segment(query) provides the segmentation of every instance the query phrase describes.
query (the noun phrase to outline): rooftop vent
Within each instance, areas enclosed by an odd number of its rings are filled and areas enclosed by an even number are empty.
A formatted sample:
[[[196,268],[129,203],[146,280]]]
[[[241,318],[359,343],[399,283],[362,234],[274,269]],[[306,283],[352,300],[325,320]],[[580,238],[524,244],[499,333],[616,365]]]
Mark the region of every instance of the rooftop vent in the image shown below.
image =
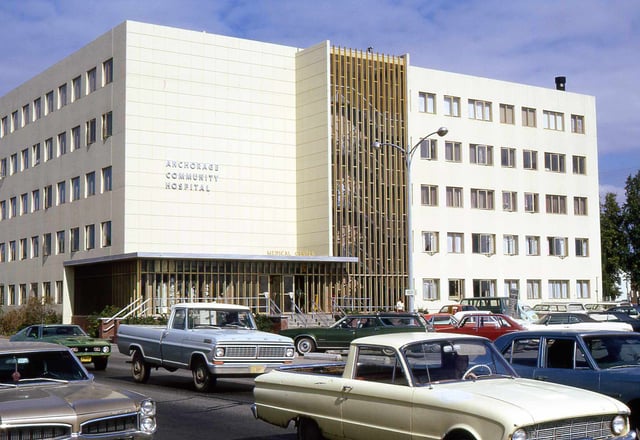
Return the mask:
[[[559,76],[555,77],[556,90],[558,90],[565,91],[566,87],[566,77],[564,76]]]

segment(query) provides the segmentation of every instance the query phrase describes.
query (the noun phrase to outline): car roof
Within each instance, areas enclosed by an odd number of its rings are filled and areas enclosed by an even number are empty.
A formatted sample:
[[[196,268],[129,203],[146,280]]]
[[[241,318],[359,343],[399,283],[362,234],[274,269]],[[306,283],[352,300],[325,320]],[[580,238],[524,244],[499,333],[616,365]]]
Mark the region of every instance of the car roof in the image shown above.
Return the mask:
[[[428,342],[432,341],[473,339],[480,340],[488,340],[485,338],[477,336],[453,333],[440,332],[436,333],[414,332],[409,332],[405,333],[390,333],[364,337],[353,340],[351,344],[362,345],[372,344],[373,345],[382,345],[394,347],[398,349],[408,344],[421,341]]]
[[[13,353],[27,353],[39,351],[68,351],[67,347],[59,344],[44,342],[30,342],[22,341],[14,342],[3,340],[0,343],[0,354]]]
[[[223,310],[250,310],[249,307],[235,304],[222,303],[216,302],[200,302],[196,303],[178,303],[173,305],[172,308],[183,308],[202,309],[206,309],[217,308]]]
[[[533,336],[537,335],[544,336],[554,335],[555,336],[572,336],[577,334],[582,336],[595,335],[605,335],[612,334],[629,336],[637,334],[634,332],[611,330],[588,330],[571,328],[555,329],[545,328],[543,329],[524,330],[503,335],[498,339],[506,339],[514,337]]]

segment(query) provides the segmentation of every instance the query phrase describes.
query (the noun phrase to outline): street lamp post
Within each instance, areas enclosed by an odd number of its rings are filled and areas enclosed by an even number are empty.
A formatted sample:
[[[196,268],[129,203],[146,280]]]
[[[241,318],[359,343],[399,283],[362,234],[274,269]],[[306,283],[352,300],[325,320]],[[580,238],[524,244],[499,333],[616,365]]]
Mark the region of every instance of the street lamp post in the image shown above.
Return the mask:
[[[405,196],[406,200],[406,216],[407,222],[406,226],[407,254],[407,265],[409,281],[409,288],[407,292],[408,300],[408,310],[411,312],[415,311],[414,308],[415,282],[414,284],[413,255],[412,210],[411,167],[412,159],[415,152],[422,142],[431,136],[436,134],[441,137],[446,135],[449,130],[445,127],[440,127],[438,130],[428,134],[420,139],[414,146],[408,149],[392,143],[375,141],[372,146],[375,148],[380,148],[383,146],[388,146],[400,151],[404,159],[406,168]]]

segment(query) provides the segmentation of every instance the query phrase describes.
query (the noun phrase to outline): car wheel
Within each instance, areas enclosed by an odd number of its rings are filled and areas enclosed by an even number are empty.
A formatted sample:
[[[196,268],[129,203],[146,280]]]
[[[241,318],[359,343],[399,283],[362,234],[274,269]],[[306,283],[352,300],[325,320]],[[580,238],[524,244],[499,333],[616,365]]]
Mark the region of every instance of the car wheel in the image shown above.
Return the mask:
[[[311,338],[307,337],[300,337],[296,342],[296,350],[297,350],[299,354],[304,355],[304,354],[312,352],[316,350],[315,342]]]
[[[297,431],[297,440],[322,440],[324,439],[319,428],[317,424],[314,420],[306,418],[300,418],[298,422]]]
[[[150,367],[145,361],[143,356],[139,350],[135,350],[132,356],[132,376],[135,382],[141,383],[145,383],[148,381],[150,374]]]
[[[192,369],[192,373],[194,386],[197,391],[202,392],[206,392],[215,385],[216,379],[210,372],[205,362],[201,359],[197,359],[194,363]]]
[[[108,357],[104,356],[105,357],[94,357],[93,359],[94,369],[98,371],[102,371],[106,369],[108,362]]]

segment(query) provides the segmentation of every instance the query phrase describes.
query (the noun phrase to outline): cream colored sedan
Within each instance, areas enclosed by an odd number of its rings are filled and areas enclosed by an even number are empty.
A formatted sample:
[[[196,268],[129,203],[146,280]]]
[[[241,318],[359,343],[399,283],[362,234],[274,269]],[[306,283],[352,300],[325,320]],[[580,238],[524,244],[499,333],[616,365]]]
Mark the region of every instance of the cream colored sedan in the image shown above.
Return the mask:
[[[519,378],[489,340],[480,337],[442,333],[408,333],[366,337],[352,341],[346,364],[307,365],[284,368],[259,376],[254,389],[255,403],[253,410],[256,417],[272,424],[285,427],[292,423],[296,423],[299,439],[372,439],[515,440],[634,439],[635,435],[629,431],[628,407],[613,398],[580,389]]]

